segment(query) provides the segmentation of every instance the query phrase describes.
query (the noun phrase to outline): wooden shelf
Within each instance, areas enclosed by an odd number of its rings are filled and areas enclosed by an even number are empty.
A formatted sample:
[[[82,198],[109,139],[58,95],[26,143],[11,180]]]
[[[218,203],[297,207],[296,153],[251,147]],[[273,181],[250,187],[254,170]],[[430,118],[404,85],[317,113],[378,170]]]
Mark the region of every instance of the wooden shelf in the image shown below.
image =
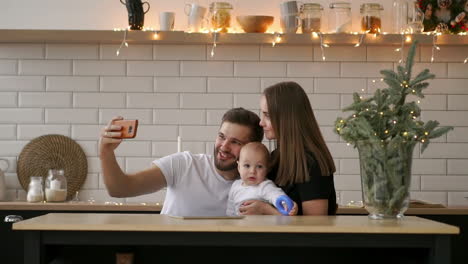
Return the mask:
[[[124,35],[124,31],[102,30],[16,30],[0,29],[0,43],[102,43],[117,44],[122,42]],[[213,35],[210,33],[188,33],[181,31],[173,31],[169,32],[165,31],[158,32],[158,36],[155,40],[154,32],[150,31],[129,31],[126,38],[128,43],[141,44],[209,44],[213,42]],[[271,44],[277,35],[266,33],[218,33],[217,42],[221,44]],[[399,34],[383,34],[376,37],[371,33],[363,37],[362,45],[400,45],[403,37]],[[311,34],[283,34],[280,44],[297,45],[319,45],[321,40],[317,37],[313,38]],[[361,35],[347,34],[323,34],[324,43],[332,45],[353,45],[359,42]],[[468,35],[442,35],[437,37],[437,45],[468,45]],[[425,34],[413,34],[411,40],[418,40],[421,45],[432,45],[433,37]]]

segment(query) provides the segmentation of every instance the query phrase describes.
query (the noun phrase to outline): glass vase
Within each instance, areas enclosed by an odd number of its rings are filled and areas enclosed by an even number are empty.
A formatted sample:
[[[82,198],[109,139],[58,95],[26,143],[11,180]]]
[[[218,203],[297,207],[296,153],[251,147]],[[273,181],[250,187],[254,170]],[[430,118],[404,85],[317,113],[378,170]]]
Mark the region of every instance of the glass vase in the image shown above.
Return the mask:
[[[415,142],[403,140],[400,138],[384,141],[377,140],[375,141],[358,141],[356,145],[359,153],[361,178],[363,201],[365,209],[369,212],[370,219],[398,218],[402,218],[409,205],[411,176],[412,156],[415,144]]]

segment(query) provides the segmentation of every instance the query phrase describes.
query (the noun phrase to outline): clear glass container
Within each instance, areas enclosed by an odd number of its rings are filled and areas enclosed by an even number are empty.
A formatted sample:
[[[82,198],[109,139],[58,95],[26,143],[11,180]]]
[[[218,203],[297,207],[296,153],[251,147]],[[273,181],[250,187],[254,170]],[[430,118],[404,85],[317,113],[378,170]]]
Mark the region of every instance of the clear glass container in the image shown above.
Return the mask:
[[[231,25],[231,11],[233,8],[231,4],[227,2],[214,2],[210,4],[210,17],[211,27],[213,31],[219,32],[226,33],[230,27]]]
[[[62,202],[66,200],[67,196],[67,181],[64,175],[64,170],[60,169],[50,169],[46,180],[45,189],[46,202]]]
[[[424,12],[420,9],[419,4],[419,2],[414,0],[408,0],[408,10],[407,25],[407,29],[408,33],[422,33],[424,29],[423,21],[424,19]]]
[[[364,32],[375,34],[376,33],[380,33],[381,31],[381,12],[383,8],[380,4],[376,3],[364,3],[366,4],[362,4],[360,9],[361,15],[361,30]]]
[[[300,18],[301,16],[301,21],[302,33],[320,32],[321,30],[321,20],[323,8],[320,4],[314,3],[306,3],[302,5],[300,9],[301,13]]]
[[[399,34],[405,31],[407,26],[408,7],[407,2],[409,0],[393,0],[392,18],[393,32]]]
[[[27,201],[30,202],[42,202],[44,199],[43,182],[43,178],[39,176],[34,176],[30,178],[30,182],[28,188],[27,197]]]
[[[334,3],[330,3],[329,8],[330,6],[329,21],[329,31],[333,33],[342,33],[351,32],[352,28],[351,4],[346,2],[336,2]]]

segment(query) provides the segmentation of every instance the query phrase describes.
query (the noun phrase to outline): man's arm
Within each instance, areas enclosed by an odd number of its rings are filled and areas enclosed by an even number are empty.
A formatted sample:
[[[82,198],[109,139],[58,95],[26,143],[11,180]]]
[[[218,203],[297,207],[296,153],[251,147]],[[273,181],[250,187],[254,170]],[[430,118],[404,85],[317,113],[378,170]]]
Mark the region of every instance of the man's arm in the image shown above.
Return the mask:
[[[117,162],[113,152],[105,155],[101,154],[101,163],[104,181],[110,196],[115,197],[131,197],[155,192],[167,186],[165,178],[160,168],[155,165],[148,169],[130,174],[126,174],[122,171]]]
[[[117,162],[114,151],[118,147],[122,140],[119,138],[121,135],[121,127],[117,125],[113,125],[113,121],[122,119],[124,118],[119,116],[112,119],[105,128],[101,131],[100,140],[99,153],[104,181],[110,196],[117,197],[128,197],[141,195],[157,191],[167,186],[165,177],[159,167],[154,166],[146,170],[131,174],[125,174],[121,169]]]

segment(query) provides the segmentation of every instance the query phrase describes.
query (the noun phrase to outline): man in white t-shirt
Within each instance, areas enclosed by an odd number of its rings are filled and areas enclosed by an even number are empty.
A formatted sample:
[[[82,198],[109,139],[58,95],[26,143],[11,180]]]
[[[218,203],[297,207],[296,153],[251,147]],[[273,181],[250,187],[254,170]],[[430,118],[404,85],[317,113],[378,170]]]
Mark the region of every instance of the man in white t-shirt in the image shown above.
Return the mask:
[[[124,173],[118,165],[114,152],[121,142],[121,127],[112,124],[116,119],[121,121],[122,117],[113,118],[101,132],[100,145],[100,157],[104,181],[109,194],[114,197],[131,197],[151,193],[167,187],[166,196],[161,214],[184,216],[218,216],[225,215],[229,190],[233,181],[238,178],[237,163],[241,147],[248,142],[261,141],[263,137],[263,129],[259,126],[260,118],[254,113],[242,108],[235,108],[225,112],[216,138],[213,155],[199,154],[193,154],[189,152],[176,153],[154,161],[151,168],[131,174]]]

